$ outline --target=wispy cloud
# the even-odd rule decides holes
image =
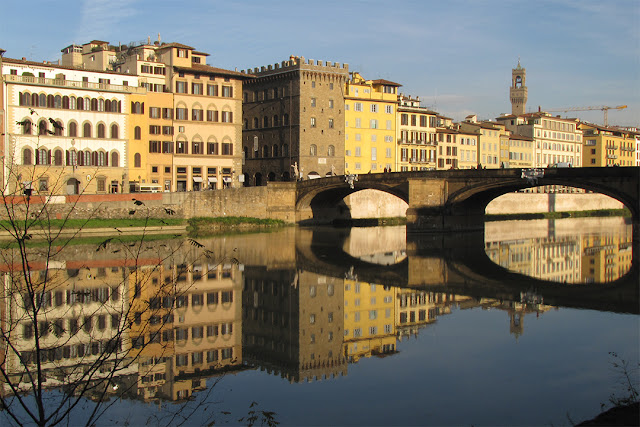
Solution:
[[[107,39],[111,36],[119,34],[118,28],[121,22],[126,19],[130,19],[138,13],[135,7],[136,0],[85,0],[81,8],[80,25],[76,34],[77,40],[84,42],[97,38]]]

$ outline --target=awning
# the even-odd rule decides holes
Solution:
[[[223,177],[223,181],[226,182],[231,182],[231,178],[229,177]]]
[[[202,177],[193,177],[193,181],[196,182],[201,182],[203,181]]]
[[[215,183],[217,182],[217,178],[215,177],[209,177],[208,180],[209,183]]]

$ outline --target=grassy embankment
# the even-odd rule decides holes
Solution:
[[[258,231],[262,232],[277,228],[283,227],[287,225],[284,221],[271,219],[261,219],[249,217],[238,217],[230,216],[228,217],[196,217],[188,220],[187,232],[191,235],[205,235],[226,233],[233,232],[253,232]]]

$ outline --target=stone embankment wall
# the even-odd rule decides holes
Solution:
[[[291,223],[295,222],[295,183],[277,183],[267,186],[196,192],[112,194],[96,195],[51,196],[32,196],[27,204],[25,196],[6,198],[6,204],[14,213],[13,218],[22,218],[28,209],[30,217],[46,209],[50,218],[70,218],[74,219],[97,218],[142,218],[146,217],[161,218],[181,218],[239,216],[266,219],[279,219]],[[9,216],[3,208],[0,212],[0,219],[5,219]]]
[[[488,205],[485,212],[489,214],[513,214],[596,210],[615,209],[623,209],[624,205],[620,202],[603,194],[579,193],[565,193],[549,194],[527,193],[509,193],[495,199]],[[371,218],[404,217],[408,206],[405,202],[394,196],[375,190],[363,190],[346,197],[345,202],[350,208],[351,218]]]
[[[581,211],[615,209],[623,209],[625,206],[620,202],[603,194],[579,193],[559,193],[555,194],[529,193],[510,193],[499,197],[493,200],[487,207],[485,212],[488,214],[510,214],[554,212]]]

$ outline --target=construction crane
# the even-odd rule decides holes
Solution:
[[[608,110],[621,110],[627,108],[627,104],[614,107],[606,106],[599,106],[577,107],[562,108],[546,110],[546,111],[551,112],[562,112],[577,111],[581,111],[602,110],[604,113],[604,126],[607,127],[608,125]]]

